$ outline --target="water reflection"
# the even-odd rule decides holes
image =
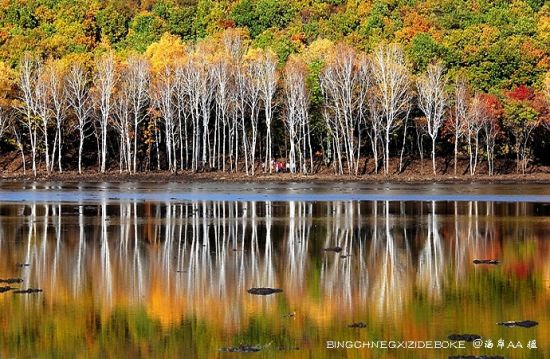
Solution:
[[[341,334],[345,340],[351,338],[345,327],[353,321],[366,320],[374,337],[441,339],[453,331],[475,331],[489,336],[501,333],[494,323],[501,320],[534,319],[542,324],[528,334],[534,338],[549,338],[550,300],[550,253],[547,239],[550,223],[546,217],[536,215],[544,205],[535,203],[340,201],[333,202],[209,201],[166,203],[124,201],[111,205],[105,201],[95,204],[5,204],[0,206],[0,278],[21,277],[25,287],[45,289],[41,296],[14,296],[9,293],[0,294],[0,323],[6,329],[1,345],[0,356],[36,354],[47,347],[55,352],[92,349],[113,352],[105,347],[117,342],[116,316],[122,311],[126,333],[122,345],[139,351],[141,332],[150,342],[152,329],[173,334],[192,321],[191,339],[175,341],[167,350],[185,349],[192,357],[199,349],[211,355],[221,346],[244,340],[262,341],[264,333],[279,343],[289,343],[324,354],[322,341]],[[255,297],[245,291],[252,287],[273,287],[285,290],[281,295]],[[503,261],[498,267],[473,266],[474,258],[495,258]],[[44,332],[42,325],[57,327],[64,339],[51,341]],[[148,353],[164,353],[161,345],[156,349],[148,346]],[[338,246],[343,250],[337,253],[322,249]],[[208,332],[212,339],[206,340],[200,333]],[[520,337],[527,333],[507,332]]]

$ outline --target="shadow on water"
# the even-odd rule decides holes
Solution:
[[[466,349],[421,351],[421,356],[438,358],[450,355],[491,354],[518,357],[550,357],[550,255],[548,210],[544,203],[476,201],[214,201],[168,202],[119,199],[115,204],[105,198],[100,201],[3,203],[0,208],[0,278],[21,278],[23,282],[12,287],[44,289],[39,293],[20,295],[0,292],[0,357],[71,357],[87,353],[92,357],[118,356],[169,357],[224,357],[218,349],[246,345],[261,349],[258,356],[303,357],[384,357],[388,352],[383,349],[326,349],[326,341],[409,340],[445,340],[451,333],[476,333],[485,339],[527,342],[537,339],[538,349],[476,350],[467,342]],[[497,322],[527,319],[539,321],[540,325],[530,329],[496,326]],[[282,288],[283,292],[267,296],[253,296],[246,291],[254,287]],[[391,356],[406,358],[419,355],[419,351],[391,350]],[[474,265],[473,259],[499,259],[499,265]],[[366,328],[354,329],[348,326],[353,323],[366,323]],[[340,252],[322,250],[339,246]]]

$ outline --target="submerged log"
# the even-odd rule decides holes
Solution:
[[[332,247],[324,248],[323,251],[330,251],[338,253],[342,251],[342,248],[338,246],[334,247]]]
[[[16,266],[21,268],[24,267],[28,267],[31,265],[28,263],[17,263]]]
[[[0,283],[5,283],[9,284],[22,283],[23,281],[23,279],[19,278],[9,278],[7,279],[0,279]]]
[[[539,323],[535,321],[530,320],[527,320],[523,321],[511,321],[501,322],[497,323],[498,325],[508,327],[517,327],[530,328],[538,325]]]
[[[477,264],[489,264],[496,265],[500,263],[500,261],[495,259],[476,259],[472,261],[474,262],[472,263]]]
[[[367,324],[363,322],[355,322],[357,323],[353,323],[347,326],[350,328],[366,328],[367,326]]]
[[[21,290],[16,290],[12,293],[19,294],[31,294],[38,293],[43,291],[42,289],[28,288],[29,289]]]
[[[9,286],[3,286],[1,287],[0,288],[0,293],[3,293],[8,291],[13,289],[15,289]]]
[[[481,339],[481,336],[476,334],[452,334],[448,336],[448,340],[459,341],[473,342],[474,340]]]
[[[254,295],[271,295],[271,294],[283,292],[283,290],[282,289],[274,288],[252,288],[247,291],[247,292]]]

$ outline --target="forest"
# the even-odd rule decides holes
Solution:
[[[548,164],[550,120],[550,4],[542,0],[364,0],[281,0],[195,1],[3,0],[0,9],[0,150],[4,158],[17,158],[18,167],[4,165],[3,172],[28,172],[34,175],[68,171],[118,171],[132,174],[151,171],[190,172],[222,171],[250,175],[275,172],[281,163],[288,172],[310,174],[327,171],[336,175],[399,174],[412,158],[426,164],[434,175],[442,173],[437,161],[443,159],[452,164],[450,173],[495,175],[510,170],[502,163],[515,163],[512,170],[522,174]]]

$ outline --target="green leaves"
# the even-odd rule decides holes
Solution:
[[[130,25],[130,29],[126,41],[126,45],[140,52],[144,52],[151,43],[159,40],[162,34],[167,29],[166,22],[155,14],[146,12],[137,15],[132,21]]]
[[[243,27],[248,27],[253,38],[257,36],[264,31],[270,28],[283,28],[291,21],[295,13],[294,7],[289,1],[265,0],[240,0],[234,7],[231,16],[237,25]]]
[[[417,73],[425,71],[428,64],[444,58],[447,52],[445,47],[434,40],[430,34],[424,33],[418,33],[412,40],[407,50],[407,55],[412,64],[413,72]]]

